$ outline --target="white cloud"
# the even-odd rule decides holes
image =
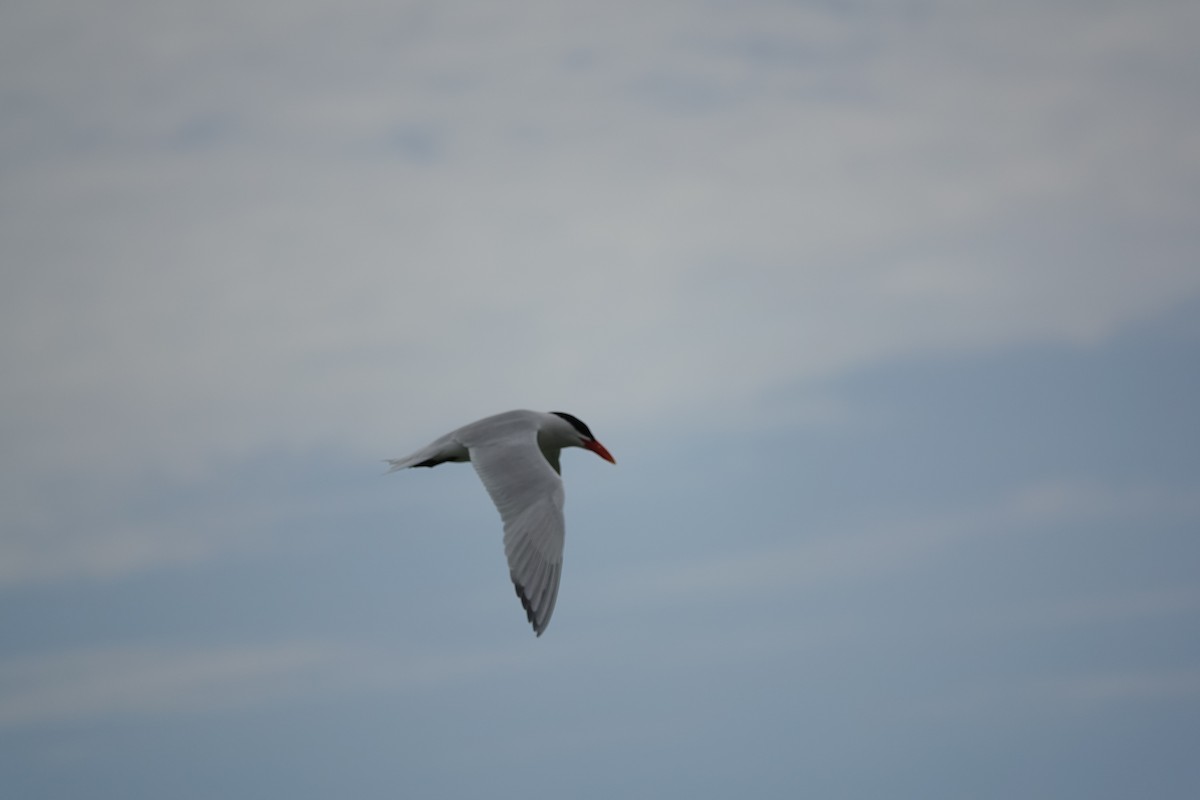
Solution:
[[[1025,604],[1017,603],[1010,607],[999,610],[994,616],[974,620],[981,628],[1011,630],[1062,629],[1086,626],[1115,625],[1172,617],[1190,617],[1200,610],[1200,591],[1193,588],[1166,587],[1132,592],[1111,592],[1101,595],[1085,595],[1051,603],[1041,602]]]
[[[38,475],[102,461],[109,471],[202,469],[216,457],[238,458],[272,443],[334,443],[376,456],[396,439],[510,406],[547,404],[643,425],[667,412],[694,423],[758,400],[766,391],[919,349],[991,347],[1031,339],[1094,340],[1200,289],[1188,225],[1200,164],[1189,84],[1161,77],[1195,69],[1187,3],[1096,10],[1092,5],[930,6],[917,17],[882,6],[849,14],[787,5],[656,4],[657,11],[535,3],[512,6],[259,3],[110,7],[65,3],[8,12],[0,58],[6,112],[0,142],[8,167],[0,202],[0,257],[5,265],[0,344],[7,458]]]
[[[191,563],[234,548],[235,544],[223,536],[219,541],[205,537],[202,532],[173,530],[166,525],[144,526],[125,525],[114,529],[97,529],[79,530],[70,528],[46,530],[12,529],[0,542],[0,586],[84,578],[103,580],[119,577],[148,568],[160,568],[167,565]]]
[[[1063,682],[1060,688],[1061,695],[1067,699],[1086,706],[1135,701],[1169,701],[1194,700],[1200,697],[1200,670],[1180,670],[1164,671],[1160,670],[1079,676]]]
[[[111,581],[146,569],[189,565],[232,553],[252,553],[267,545],[272,532],[282,528],[282,520],[298,513],[297,505],[272,505],[270,500],[252,503],[223,501],[210,508],[177,509],[175,515],[130,512],[123,494],[104,498],[77,485],[70,491],[45,495],[32,490],[7,492],[6,530],[0,540],[0,588],[66,580]],[[98,481],[101,486],[111,489],[114,484]]]
[[[1016,718],[1039,718],[1049,711],[1056,714],[1087,713],[1109,710],[1114,706],[1132,705],[1144,708],[1151,703],[1190,703],[1200,697],[1200,670],[1184,669],[1148,669],[1120,671],[1089,671],[1052,675],[991,677],[987,682],[941,688],[935,696],[918,704],[919,716],[938,718],[973,717],[986,720],[990,726]]]
[[[372,648],[326,641],[294,641],[251,645],[191,646],[137,645],[100,647],[0,659],[0,727],[34,725],[117,715],[163,715],[229,713],[265,704],[292,702],[304,697],[354,696],[364,693],[389,694],[423,689],[437,684],[466,680],[524,667],[536,656],[527,647],[460,652]]]
[[[865,530],[842,531],[806,539],[795,544],[668,566],[658,565],[612,582],[622,587],[621,601],[636,605],[660,602],[679,602],[723,596],[785,591],[799,586],[818,587],[841,584],[858,584],[879,575],[913,568],[930,555],[940,551],[955,539],[973,533],[959,521],[923,520],[919,522],[876,523]]]
[[[106,714],[190,713],[219,710],[267,700],[299,690],[294,681],[325,667],[331,657],[325,649],[304,643],[209,650],[144,647],[106,648],[7,659],[0,663],[0,724],[9,726],[77,719]]]
[[[1029,487],[1012,500],[1012,509],[1018,517],[1035,522],[1062,522],[1111,520],[1132,521],[1154,519],[1200,519],[1200,493],[1185,488],[1140,484],[1108,485],[1077,479],[1060,479]]]
[[[637,605],[682,602],[787,591],[796,587],[864,586],[884,575],[922,570],[951,552],[990,537],[1058,535],[1065,524],[1116,520],[1133,525],[1152,520],[1171,520],[1181,525],[1200,520],[1199,492],[1190,487],[1108,485],[1080,480],[1056,480],[1024,487],[1010,496],[997,498],[976,507],[903,518],[861,519],[836,531],[817,532],[784,544],[750,551],[738,547],[733,553],[693,561],[640,567],[617,579],[607,575],[594,591],[607,598],[610,584],[620,585],[623,591],[617,601]],[[1063,625],[1176,612],[1197,607],[1200,597],[1194,591],[1171,588],[1135,595],[1076,598],[1052,608],[1020,606],[1000,608],[990,625]]]

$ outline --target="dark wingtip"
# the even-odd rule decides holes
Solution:
[[[517,600],[521,600],[521,608],[526,609],[526,618],[533,627],[533,631],[541,637],[541,631],[538,630],[538,623],[533,620],[533,603],[529,603],[529,598],[520,583],[517,583],[517,578],[512,578],[512,588],[516,589],[517,593]]]
[[[531,602],[527,596],[524,587],[519,583],[515,577],[510,576],[514,586],[515,591],[526,613],[528,621],[533,628],[536,636],[539,637],[543,634],[538,628]]]
[[[578,432],[589,439],[594,439],[594,436],[586,424],[578,418],[566,412],[552,411],[551,413],[567,421]]]

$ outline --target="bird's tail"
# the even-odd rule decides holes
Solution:
[[[389,468],[385,474],[389,474],[414,465],[411,461],[411,457],[407,458],[401,459],[385,459],[384,462],[388,464]]]
[[[457,442],[448,437],[444,437],[406,457],[398,459],[386,459],[385,463],[389,464],[388,473],[412,467],[432,467],[448,461],[460,462],[469,460],[468,450]]]

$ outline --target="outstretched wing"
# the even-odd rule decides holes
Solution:
[[[538,446],[536,429],[526,429],[470,447],[470,460],[500,513],[504,526],[504,545],[513,584],[535,632],[539,637],[547,626],[554,608],[560,580],[564,543],[563,486],[560,478]]]

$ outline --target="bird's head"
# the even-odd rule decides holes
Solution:
[[[587,449],[609,462],[615,464],[615,459],[603,445],[597,441],[588,427],[583,421],[568,413],[555,411],[550,413],[568,423],[570,429],[563,428],[567,440],[563,446],[572,446]]]

